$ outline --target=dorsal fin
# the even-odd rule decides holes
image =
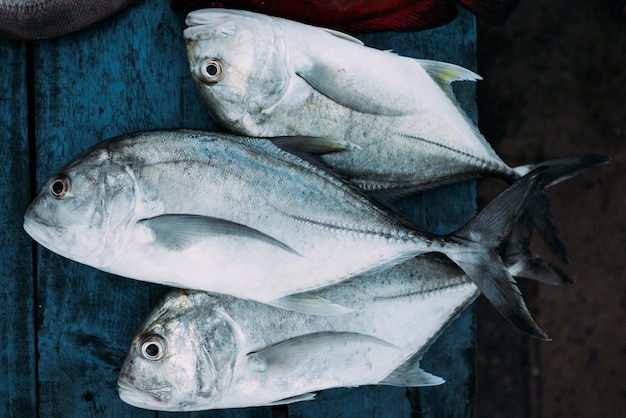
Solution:
[[[451,84],[456,81],[473,81],[482,80],[482,77],[472,71],[460,66],[454,64],[430,60],[416,59],[416,60],[426,72],[439,86],[454,103],[457,102],[456,98],[451,87]]]
[[[354,37],[342,32],[336,30],[325,28],[319,28],[321,29],[328,33],[341,39],[343,39],[360,45],[364,45],[364,43],[360,40]]]

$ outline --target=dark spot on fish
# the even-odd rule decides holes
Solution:
[[[146,347],[146,353],[151,357],[158,355],[159,351],[159,347],[155,344],[151,344]]]
[[[166,344],[162,337],[158,335],[153,334],[146,336],[141,344],[141,352],[144,358],[152,361],[156,361],[161,359],[165,354]]]
[[[200,70],[200,74],[206,83],[212,84],[217,82],[221,79],[223,70],[221,61],[217,59],[210,59],[202,63]]]
[[[89,391],[82,393],[82,397],[85,402],[90,402],[94,400],[95,396]]]
[[[63,189],[62,183],[58,180],[54,182],[52,186],[52,190],[55,195],[61,194]]]
[[[206,68],[209,75],[214,76],[218,73],[218,67],[213,63],[212,63],[208,65],[207,66]]]
[[[66,176],[60,176],[52,182],[50,186],[50,190],[54,198],[58,199],[62,199],[66,194],[69,190],[70,185],[69,180]]]

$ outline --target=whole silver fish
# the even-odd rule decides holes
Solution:
[[[270,141],[202,131],[174,130],[145,132],[104,141],[79,156],[52,176],[26,211],[23,224],[26,232],[43,246],[63,256],[108,272],[135,279],[192,289],[216,292],[307,312],[334,314],[342,307],[292,295],[338,283],[351,277],[396,264],[420,254],[434,252],[443,253],[460,266],[503,315],[524,330],[543,339],[547,337],[533,321],[511,276],[502,262],[498,250],[522,211],[525,197],[534,192],[545,169],[531,173],[505,191],[464,227],[447,236],[433,236],[422,232],[378,207],[357,189],[276,146]]]
[[[430,345],[478,294],[478,290],[455,265],[448,261],[426,256],[417,258],[371,277],[356,279],[319,293],[321,297],[334,300],[353,309],[352,313],[335,316],[313,316],[284,310],[246,300],[200,292],[171,290],[145,319],[133,341],[118,378],[119,395],[124,402],[143,408],[167,411],[186,411],[273,405],[313,399],[316,391],[338,387],[384,384],[398,386],[425,386],[443,383],[443,379],[423,371],[418,362]]]
[[[12,0],[0,0],[0,37],[25,40],[43,39],[60,36],[86,27],[111,15],[122,9],[127,7],[139,0]]]
[[[488,175],[502,177],[510,181],[520,176],[501,160],[457,103],[450,85],[452,81],[481,79],[477,74],[458,66],[441,62],[414,59],[367,47],[359,40],[338,32],[284,19],[241,10],[206,9],[188,13],[184,33],[192,79],[214,120],[228,130],[251,136],[270,137],[298,135],[346,140],[359,146],[358,150],[322,156],[327,163],[366,190],[406,189]]]
[[[241,10],[206,9],[191,12],[186,19],[188,27],[184,31],[191,77],[212,118],[226,129],[246,135],[266,137],[293,136],[321,137],[347,141],[356,145],[351,150],[320,155],[325,163],[365,190],[377,193],[376,198],[390,207],[397,196],[413,190],[485,176],[497,176],[511,183],[526,173],[525,167],[513,169],[502,161],[458,104],[451,87],[453,81],[481,79],[474,73],[456,65],[406,57],[364,46],[361,41],[341,33],[284,19]],[[546,196],[539,191],[528,202],[527,209],[535,226],[548,246],[561,261],[569,263],[567,252],[553,223]],[[291,138],[280,143],[282,147],[298,154],[309,152],[307,143]]]

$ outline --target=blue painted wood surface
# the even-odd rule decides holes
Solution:
[[[0,332],[3,342],[0,354],[0,410],[0,416],[35,416],[36,377],[35,350],[34,295],[32,246],[21,227],[21,217],[30,197],[26,87],[25,45],[2,42],[0,46],[1,67],[0,88],[0,129],[2,133],[2,143],[0,147],[0,190],[6,195],[0,201],[0,242],[2,246],[2,256],[0,260]]]
[[[409,417],[470,416],[474,384],[474,309],[468,309],[429,350],[422,363],[425,369],[446,379],[447,383],[439,387],[416,389],[377,387],[331,390],[320,393],[316,401],[290,405],[279,409],[261,408],[181,414],[152,412],[130,407],[117,398],[116,377],[130,342],[143,317],[167,288],[109,275],[65,259],[38,246],[34,246],[22,229],[22,216],[35,188],[39,188],[51,173],[87,147],[106,138],[143,129],[186,127],[214,129],[190,81],[182,37],[183,17],[172,14],[164,1],[146,0],[86,30],[60,38],[32,43],[0,40],[0,78],[1,188],[6,198],[0,201],[0,216],[3,251],[0,267],[3,346],[0,367],[0,416],[152,417],[159,416],[245,418],[278,416],[301,417]],[[412,34],[385,33],[361,37],[367,44],[411,56],[444,60],[475,69],[475,30],[473,17],[463,11],[454,23],[438,29]],[[436,190],[405,200],[404,210],[423,227],[434,232],[448,232],[468,220],[475,212],[475,188],[473,182]],[[458,88],[462,105],[476,118],[472,84]]]

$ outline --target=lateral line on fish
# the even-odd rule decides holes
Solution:
[[[410,240],[418,238],[416,234],[402,230],[397,230],[396,233],[387,228],[383,228],[372,230],[364,229],[360,229],[351,225],[347,225],[327,223],[292,215],[288,215],[293,219],[304,223],[316,225],[331,230],[336,230],[343,233],[351,233],[355,235],[361,235],[365,234],[387,239],[400,240]],[[430,242],[426,244],[430,247]]]
[[[437,148],[441,148],[456,154],[466,157],[471,160],[477,161],[487,168],[491,168],[496,169],[498,166],[494,163],[486,160],[480,157],[475,155],[469,151],[451,147],[445,144],[436,142],[432,140],[425,138],[403,133],[399,133],[400,136],[410,139],[415,139],[426,143]],[[511,169],[507,169],[507,171],[510,171],[512,175],[516,175],[515,171]]]
[[[439,295],[450,291],[457,292],[471,287],[478,288],[467,278],[465,279],[460,279],[454,283],[447,284],[442,286],[434,287],[427,289],[416,290],[411,292],[394,294],[385,296],[377,296],[373,297],[373,301],[381,301],[394,299],[415,298],[422,300],[435,295]]]

